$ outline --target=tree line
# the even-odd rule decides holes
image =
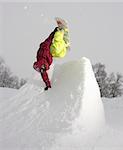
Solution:
[[[123,76],[119,73],[113,73],[113,72],[108,75],[106,72],[105,68],[106,68],[104,64],[99,63],[95,63],[97,64],[93,65],[93,68],[95,75],[97,81],[100,89],[101,97],[105,97],[110,98],[118,97],[123,95]]]
[[[18,89],[21,87],[27,82],[26,79],[21,78],[21,80],[18,76],[14,75],[13,74],[9,68],[6,64],[3,58],[1,56],[0,59],[0,87],[4,87]]]

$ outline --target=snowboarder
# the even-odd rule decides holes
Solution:
[[[56,21],[58,25],[45,41],[41,43],[39,48],[37,52],[37,57],[36,55],[37,61],[33,63],[33,68],[40,73],[41,73],[41,76],[46,85],[45,89],[43,90],[48,90],[48,88],[51,88],[51,84],[48,75],[47,70],[49,70],[51,65],[53,61],[53,57],[64,57],[66,53],[67,49],[68,49],[70,44],[69,45],[68,29],[64,20],[60,18],[56,18]]]

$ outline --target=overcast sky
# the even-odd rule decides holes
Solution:
[[[65,58],[55,60],[55,63],[62,63],[71,60],[77,60],[84,56],[89,58],[93,64],[100,62],[105,64],[108,72],[121,72],[123,75],[122,63],[123,65],[123,3],[0,3],[0,55],[2,55],[14,74],[24,77],[30,77],[33,70],[32,65],[35,60],[36,55],[39,45],[50,33],[55,28],[56,24],[54,20],[55,16],[61,17],[67,20],[69,25],[70,30],[71,46],[71,51],[67,54]]]

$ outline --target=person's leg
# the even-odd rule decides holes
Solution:
[[[51,84],[47,73],[46,70],[45,65],[42,65],[41,70],[41,74],[42,78],[46,85],[45,90],[48,90],[48,88],[51,88]]]

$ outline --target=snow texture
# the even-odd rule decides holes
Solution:
[[[7,101],[2,101],[0,107],[0,149],[7,150],[71,150],[80,150],[84,147],[88,148],[89,146],[93,147],[97,139],[101,135],[105,125],[105,119],[103,106],[98,85],[92,69],[92,66],[90,60],[84,57],[80,59],[82,60],[73,61],[65,63],[61,65],[57,65],[53,66],[49,72],[52,84],[52,88],[48,91],[44,92],[44,83],[40,79],[40,74],[36,73],[32,79],[19,90],[17,95]]]
[[[4,87],[0,87],[0,102],[3,101],[8,100],[8,99],[16,94],[17,94],[18,90],[16,89],[8,88]],[[7,93],[7,94],[6,95],[6,93]]]

